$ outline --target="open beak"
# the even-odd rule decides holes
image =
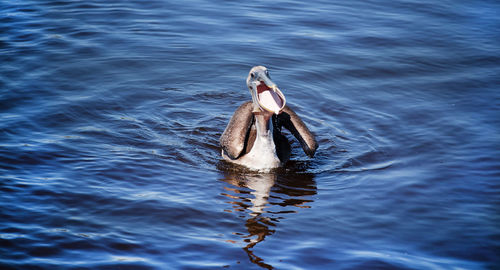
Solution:
[[[286,104],[286,99],[284,95],[278,87],[266,76],[262,76],[259,81],[255,81],[252,85],[252,96],[254,103],[257,103],[261,109],[271,112],[277,115],[283,110]]]

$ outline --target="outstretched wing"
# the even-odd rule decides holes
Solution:
[[[248,141],[247,138],[248,134],[253,122],[252,106],[254,105],[250,101],[243,104],[235,111],[221,137],[220,138],[220,144],[225,152],[231,159],[235,159],[239,157],[245,149],[245,145]]]
[[[310,131],[305,124],[300,118],[289,106],[285,106],[282,112],[277,117],[279,126],[283,126],[289,130],[300,143],[304,151],[308,156],[313,157],[318,146],[318,144],[314,136]]]

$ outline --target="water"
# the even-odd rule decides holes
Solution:
[[[306,1],[160,1],[1,1],[0,6],[0,269],[498,269],[500,265],[500,111],[500,5],[495,1]],[[295,141],[291,160],[285,167],[266,175],[239,170],[221,160],[218,140],[235,108],[251,97],[245,85],[246,76],[253,65],[265,65],[291,105],[316,135],[320,146],[314,159],[307,158]]]

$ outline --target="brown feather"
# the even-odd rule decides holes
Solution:
[[[231,118],[219,141],[221,146],[227,155],[232,159],[236,159],[243,154],[248,142],[248,137],[253,121],[253,116],[252,112],[253,106],[252,102],[249,101],[242,104],[235,112]]]

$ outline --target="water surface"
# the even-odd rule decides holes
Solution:
[[[500,33],[499,4],[494,1],[351,1],[345,2],[317,1],[145,1],[2,1],[0,5],[0,265],[2,269],[476,269],[500,268],[500,196]],[[253,65],[266,65],[289,103],[315,133],[320,146],[314,158],[308,158],[294,141],[291,160],[282,168],[267,174],[244,171],[221,161],[218,139],[237,106],[251,98],[245,84],[246,75]]]

